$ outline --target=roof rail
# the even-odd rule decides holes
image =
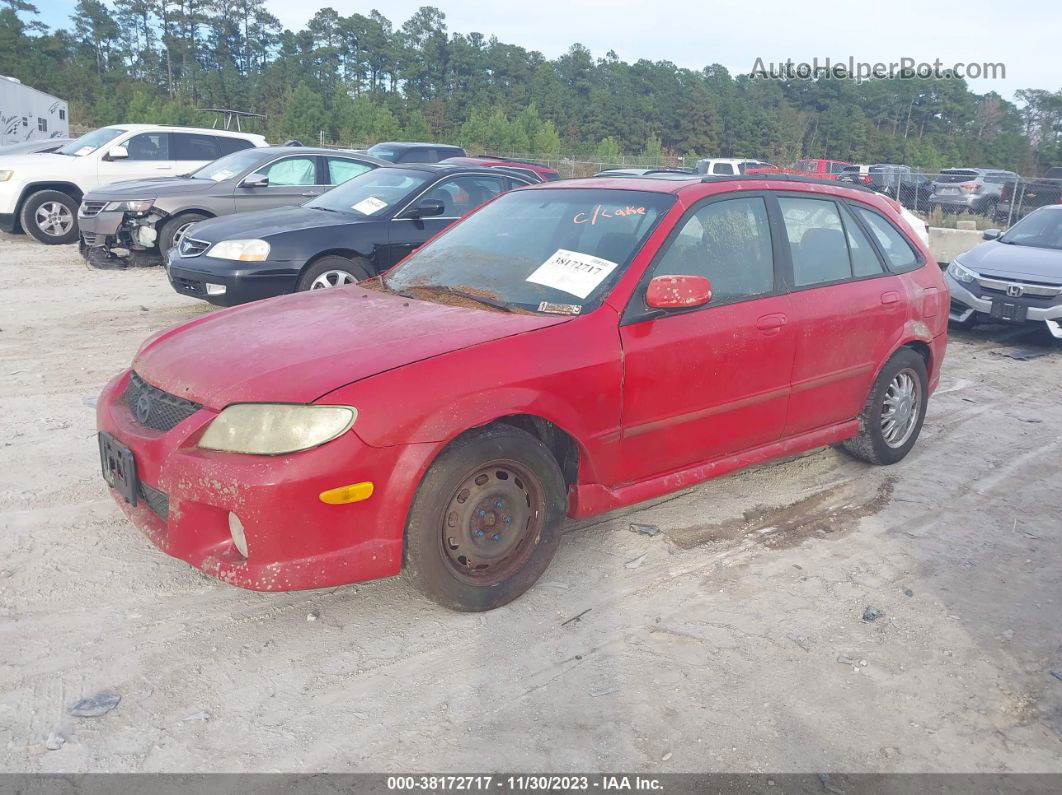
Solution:
[[[722,176],[703,176],[700,182],[709,183],[743,181],[776,181],[837,187],[871,193],[878,193],[872,189],[862,185],[849,184],[836,181],[788,174],[766,174]]]

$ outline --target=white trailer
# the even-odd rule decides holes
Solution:
[[[67,102],[23,84],[16,78],[0,75],[0,146],[10,144],[41,139],[69,137],[69,112]]]

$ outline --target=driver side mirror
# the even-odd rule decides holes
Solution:
[[[430,217],[441,216],[446,210],[445,204],[442,200],[436,199],[424,199],[417,204],[411,212],[411,216],[415,218]]]
[[[984,240],[995,240],[999,238],[1002,234],[1002,230],[995,228],[984,230],[984,231],[982,236]]]
[[[706,277],[689,275],[664,275],[655,277],[648,284],[645,300],[648,307],[655,309],[671,310],[684,309],[706,305],[711,301],[712,293],[710,281]]]
[[[241,183],[240,187],[247,188],[263,188],[269,185],[268,177],[264,174],[260,173],[252,173],[245,178]]]
[[[117,145],[109,149],[106,156],[108,160],[116,160],[127,159],[129,156],[128,149],[123,145]]]

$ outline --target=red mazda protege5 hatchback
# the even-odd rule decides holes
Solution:
[[[384,276],[347,288],[291,295],[208,314],[157,334],[142,345],[130,368],[108,383],[97,406],[104,477],[125,513],[158,547],[221,580],[258,591],[328,587],[407,572],[425,595],[453,609],[485,611],[513,600],[537,581],[555,553],[565,516],[582,517],[646,500],[758,462],[838,442],[862,461],[888,465],[904,459],[918,437],[945,351],[948,298],[939,268],[885,198],[864,190],[780,176],[725,178],[601,178],[536,186],[501,195],[423,246]]]

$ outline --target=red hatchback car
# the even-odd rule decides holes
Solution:
[[[128,517],[161,549],[233,585],[260,590],[320,588],[398,574],[403,565],[426,596],[457,610],[485,610],[504,604],[527,590],[546,568],[557,547],[564,516],[582,517],[646,500],[758,462],[837,442],[864,461],[891,465],[914,446],[945,354],[948,300],[940,269],[883,197],[864,190],[773,176],[764,178],[592,179],[534,186],[500,196],[439,235],[381,278],[343,289],[291,295],[210,313],[146,340],[129,369],[110,381],[97,405],[103,474]]]

